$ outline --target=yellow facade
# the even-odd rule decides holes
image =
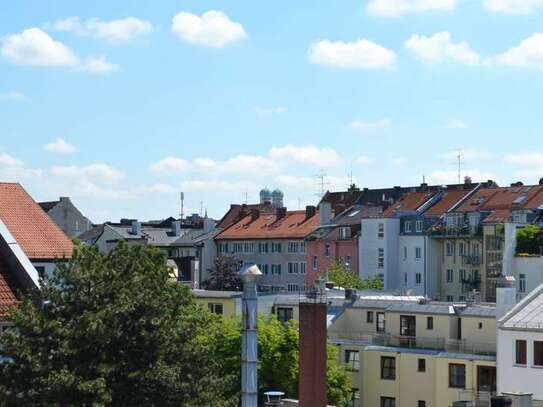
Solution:
[[[221,292],[215,296],[208,291],[198,290],[193,290],[194,299],[196,303],[202,306],[202,308],[221,315],[226,318],[232,318],[236,316],[236,299],[239,295],[234,294],[227,296]]]

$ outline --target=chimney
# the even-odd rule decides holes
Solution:
[[[539,184],[539,185],[543,186],[543,176],[541,179],[540,177]]]
[[[136,235],[142,234],[141,233],[141,222],[134,220],[131,225],[131,234]]]
[[[257,209],[252,209],[250,213],[251,215],[251,221],[255,221],[259,218],[260,214],[260,211]]]
[[[286,216],[287,208],[285,207],[280,207],[276,209],[276,221],[281,219],[285,217]]]
[[[308,219],[314,216],[315,216],[316,212],[316,207],[311,205],[307,205],[309,206],[306,206],[306,219]]]
[[[320,224],[321,226],[325,225],[329,225],[332,218],[332,208],[330,203],[328,202],[321,202],[319,205],[319,214]]]
[[[181,222],[179,221],[173,221],[171,224],[171,229],[173,236],[178,237],[181,235]]]
[[[70,198],[68,197],[60,197],[60,202],[70,202]]]
[[[515,280],[513,276],[506,276],[500,278],[497,283],[496,290],[496,320],[500,319],[516,305],[516,291]]]
[[[317,294],[316,299],[300,301],[299,307],[299,402],[301,407],[326,407],[327,403],[327,383],[326,379],[327,353],[327,330],[326,326],[327,312],[327,306],[326,301],[323,302],[318,300],[319,296]]]
[[[428,184],[425,182],[424,182],[420,184],[420,187],[421,191],[426,191],[428,188]]]

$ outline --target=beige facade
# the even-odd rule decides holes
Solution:
[[[206,309],[214,313],[221,315],[226,318],[232,318],[236,316],[237,304],[240,301],[241,293],[222,291],[192,290],[192,292],[196,303]]]

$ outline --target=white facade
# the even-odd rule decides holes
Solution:
[[[535,257],[514,257],[512,261],[513,276],[515,277],[519,299],[522,298],[531,292],[540,285],[543,284],[543,256],[539,256]]]
[[[362,232],[359,241],[359,275],[363,278],[378,276],[382,278],[385,290],[400,290],[400,277],[398,272],[399,244],[400,219],[394,218],[370,218],[368,219],[363,219],[361,227]]]
[[[398,240],[399,246],[399,251],[398,272],[400,279],[400,288],[403,293],[410,293],[411,295],[424,296],[431,298],[437,298],[439,289],[439,282],[440,248],[439,244],[435,239],[431,239],[424,235],[401,235]]]

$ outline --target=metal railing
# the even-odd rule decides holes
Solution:
[[[370,332],[355,331],[345,332],[339,332],[329,331],[328,333],[330,340],[347,340],[358,341],[366,345],[406,348],[409,349],[421,349],[441,351],[455,353],[461,353],[483,355],[496,356],[496,345],[492,343],[476,342],[465,340],[459,340],[441,337],[429,338],[431,337],[420,337],[406,336],[387,334],[381,334]]]

